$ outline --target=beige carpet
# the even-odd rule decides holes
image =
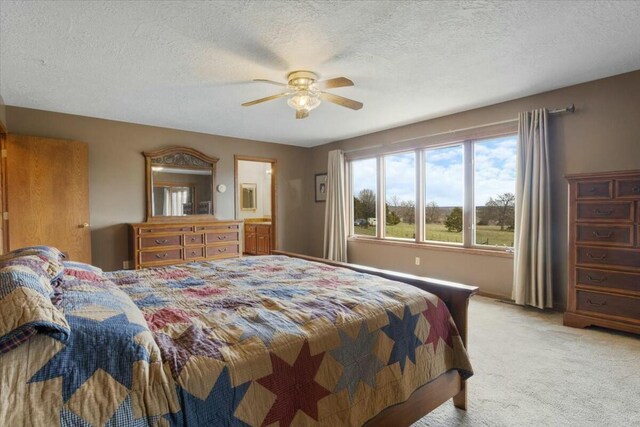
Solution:
[[[640,426],[640,337],[601,329],[575,329],[562,326],[562,315],[524,308],[481,297],[474,297],[470,305],[470,336],[469,351],[475,374],[469,381],[469,407],[467,411],[457,410],[450,400],[416,423],[413,427],[445,426]]]

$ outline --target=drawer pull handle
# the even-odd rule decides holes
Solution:
[[[594,212],[594,214],[602,216],[608,216],[615,212],[615,209],[611,209],[606,211],[601,211],[600,209],[596,209],[592,212]]]
[[[218,252],[226,252],[227,250],[227,248],[220,248],[219,247]]]
[[[196,237],[191,237],[191,242],[194,242],[198,239]]]
[[[608,277],[604,276],[600,278],[596,277],[592,277],[591,275],[587,274],[588,279],[593,282],[597,283],[601,283],[606,281]]]
[[[640,193],[640,186],[635,186],[632,188],[632,192],[635,193]]]
[[[590,259],[595,260],[602,260],[606,259],[607,254],[603,254],[599,256],[596,256],[589,252],[588,251],[587,255]]]
[[[168,240],[166,239],[161,239],[163,240],[157,239],[155,240],[156,244],[163,244],[168,242]]]
[[[227,236],[225,235],[222,235],[218,236],[218,239],[221,240],[226,240],[227,238]]]
[[[191,251],[191,255],[194,256],[198,253],[195,251]]]
[[[595,302],[593,302],[589,299],[587,299],[587,303],[593,306],[601,306],[599,307],[606,306],[607,304],[607,302],[605,301],[601,303]]]
[[[592,233],[594,237],[602,239],[607,239],[612,237],[613,236],[613,232],[604,233],[600,233],[596,231],[595,231]]]
[[[169,255],[166,253],[162,254],[156,254],[156,258],[160,259],[163,258],[165,258]]]
[[[596,190],[596,188],[595,187],[591,187],[589,190],[590,193],[594,193]]]

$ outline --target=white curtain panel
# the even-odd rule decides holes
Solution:
[[[552,307],[551,258],[551,237],[550,190],[548,147],[548,112],[544,109],[538,109],[519,114],[519,135],[517,159],[516,206],[516,222],[514,268],[513,298],[517,304],[534,306],[542,309]]]
[[[348,214],[346,178],[344,153],[340,150],[333,150],[328,153],[327,192],[325,211],[324,240],[324,258],[336,261],[347,262],[347,244],[348,222]]]

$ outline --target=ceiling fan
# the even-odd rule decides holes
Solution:
[[[289,106],[296,110],[296,119],[302,119],[308,117],[310,111],[320,105],[322,100],[334,103],[341,106],[355,110],[362,109],[363,103],[323,91],[327,89],[350,86],[354,85],[350,79],[344,77],[340,77],[318,82],[317,83],[318,75],[310,71],[302,70],[289,73],[287,77],[289,83],[282,83],[264,79],[255,79],[256,82],[263,82],[280,86],[287,87],[284,92],[263,98],[241,104],[244,106],[249,106],[276,99],[291,96],[287,101]]]

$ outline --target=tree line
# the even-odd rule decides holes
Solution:
[[[507,192],[490,198],[484,206],[478,207],[476,214],[477,225],[499,225],[501,231],[508,230],[513,230],[515,219],[515,194]],[[425,204],[425,223],[443,223],[449,232],[462,232],[463,216],[462,207],[453,207],[445,216],[445,212],[450,208],[439,207],[437,203],[432,201]],[[411,224],[415,224],[415,203],[411,201],[404,201],[394,195],[385,202],[386,219],[386,225],[395,225],[401,222]],[[361,222],[366,227],[368,218],[376,218],[376,193],[370,189],[362,189],[354,199],[354,219]]]

